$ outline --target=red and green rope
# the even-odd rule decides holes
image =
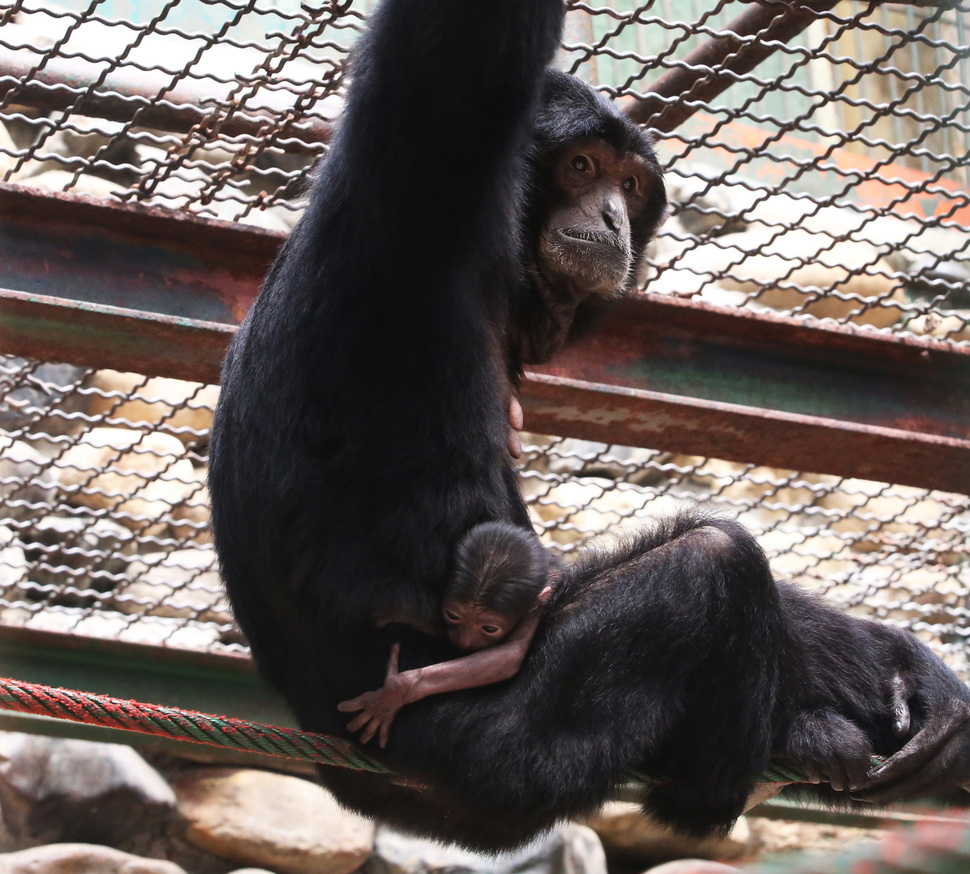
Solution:
[[[4,709],[203,744],[368,771],[386,772],[390,769],[368,757],[353,745],[339,738],[173,708],[34,684],[3,678],[0,682],[0,709]]]
[[[335,737],[196,712],[23,682],[0,677],[0,709],[4,709],[213,746],[260,753],[267,755],[374,772],[389,773],[387,767],[369,757],[351,743]],[[804,775],[774,762],[759,779],[763,782],[776,783],[804,782]],[[650,782],[649,776],[635,775],[635,780]]]

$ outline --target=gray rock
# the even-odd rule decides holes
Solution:
[[[45,456],[28,443],[0,436],[0,512],[6,519],[25,520],[35,518],[47,512],[45,506],[53,503],[54,490],[51,484],[42,482],[42,472],[46,463]]]
[[[970,304],[970,268],[966,261],[952,260],[945,260],[935,255],[928,255],[920,258],[910,268],[911,276],[907,286],[908,291],[923,297],[944,299],[949,306],[965,306]]]
[[[132,749],[118,745],[9,733],[0,736],[0,807],[4,822],[13,837],[20,841],[39,842],[85,842],[115,845],[122,843],[135,831],[154,828],[167,817],[176,802],[173,792],[157,772]]]
[[[81,423],[63,414],[78,412],[81,406],[81,397],[76,390],[86,372],[83,368],[65,364],[38,363],[14,356],[0,356],[0,428],[13,432],[26,428],[35,434],[63,434],[76,431]],[[56,407],[56,416],[47,414]]]
[[[178,798],[178,809],[186,824],[185,838],[197,847],[239,864],[265,867],[279,874],[347,874],[358,869],[369,856],[373,845],[373,825],[368,821],[341,809],[333,798],[319,786],[299,778],[248,769],[204,768],[185,772],[172,783]]]
[[[125,614],[149,614],[156,616],[196,619],[203,622],[216,622],[226,626],[232,622],[229,604],[218,573],[214,548],[208,544],[197,548],[176,550],[169,553],[152,553],[143,555],[129,566],[130,581],[118,588],[111,605]]]
[[[56,586],[59,591],[45,594],[45,598],[52,603],[75,606],[83,606],[97,600],[97,593],[109,592],[122,582],[137,543],[131,530],[111,520],[86,516],[46,516],[27,526],[20,533],[20,542],[29,564],[28,573],[30,581],[46,586]]]
[[[8,527],[0,526],[0,587],[5,591],[5,599],[9,601],[13,593],[21,594],[17,588],[26,578],[26,559],[25,554],[14,531]]]
[[[0,874],[185,874],[185,870],[170,862],[159,860],[142,858],[107,847],[76,843],[64,843],[37,847],[16,852],[0,855]]]
[[[606,861],[601,843],[593,830],[578,824],[570,823],[542,837],[532,844],[515,852],[490,856],[407,836],[386,828],[378,830],[374,855],[362,870],[362,874],[607,874]]]

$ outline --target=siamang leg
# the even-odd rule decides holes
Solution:
[[[666,521],[612,552],[594,551],[565,571],[519,675],[504,684],[429,698],[401,710],[392,732],[386,760],[413,784],[393,784],[385,778],[344,773],[324,776],[324,780],[345,802],[409,829],[483,849],[506,847],[563,818],[589,813],[605,800],[614,786],[635,771],[663,779],[644,792],[646,809],[680,830],[702,833],[728,828],[740,813],[769,756],[779,620],[776,590],[762,551],[742,527],[698,510]]]
[[[643,656],[642,675],[659,678],[659,696],[643,705],[660,709],[667,717],[658,736],[642,738],[644,754],[639,770],[665,779],[649,787],[644,797],[647,809],[683,830],[701,833],[728,827],[743,810],[754,780],[764,769],[769,758],[781,623],[777,592],[765,555],[750,534],[738,524],[696,511],[679,517],[610,560],[599,572],[609,572],[613,596],[622,591],[630,617],[626,637],[639,643]],[[634,682],[635,665],[631,664],[628,681]]]

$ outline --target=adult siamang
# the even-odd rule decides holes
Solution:
[[[357,49],[346,110],[303,217],[286,244],[228,352],[210,452],[213,524],[223,575],[237,617],[263,673],[287,698],[304,729],[347,735],[337,703],[381,684],[391,644],[400,640],[403,669],[453,656],[446,643],[406,628],[378,629],[375,616],[394,611],[435,619],[451,574],[456,543],[474,524],[505,519],[531,531],[507,453],[509,372],[558,348],[579,299],[625,287],[664,209],[663,181],[648,143],[609,103],[572,78],[543,71],[559,40],[562,0],[384,0]],[[425,699],[401,710],[383,754],[393,776],[322,767],[320,777],[342,802],[370,816],[441,839],[492,850],[515,846],[560,819],[589,811],[631,770],[661,775],[644,795],[647,808],[677,828],[698,833],[725,828],[734,820],[774,744],[820,774],[835,769],[847,747],[821,711],[865,706],[879,731],[901,709],[869,689],[858,704],[839,664],[815,688],[795,669],[776,692],[777,667],[818,641],[810,613],[837,622],[823,607],[778,593],[761,550],[741,527],[695,510],[569,568],[553,593],[522,669],[506,683]],[[933,696],[956,700],[944,668],[907,661],[924,650],[907,644],[874,661],[880,682],[900,684],[931,732],[902,752],[941,760],[952,751],[938,736],[957,721]],[[812,733],[798,715],[814,707],[824,731]]]

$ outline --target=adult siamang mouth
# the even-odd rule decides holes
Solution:
[[[608,232],[594,231],[572,228],[562,228],[557,230],[558,235],[569,244],[573,244],[597,246],[606,246],[617,249],[622,249],[621,241],[617,235]]]

